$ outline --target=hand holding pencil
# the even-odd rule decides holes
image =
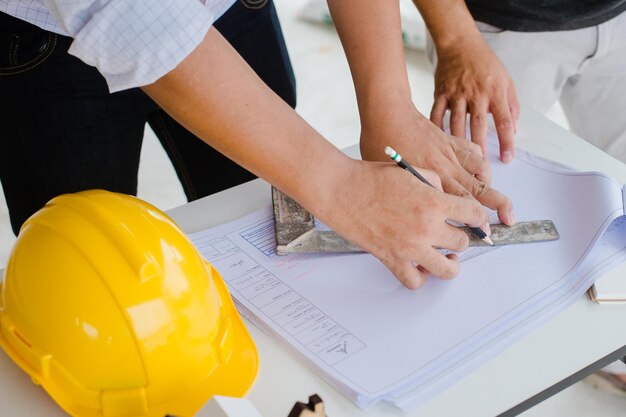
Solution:
[[[385,149],[385,153],[402,168],[408,171],[417,178],[424,183],[432,187],[433,185],[416,170],[412,166],[402,159],[401,155],[392,148],[388,146]],[[469,226],[469,229],[480,239],[492,246],[493,246],[493,242],[489,237],[481,228]]]
[[[419,171],[434,187],[421,182],[411,175],[407,175],[394,164],[352,160],[354,168],[350,170],[349,175],[342,178],[333,195],[332,209],[325,212],[312,213],[338,234],[378,258],[406,288],[413,289],[421,287],[431,277],[448,280],[458,275],[461,267],[455,253],[464,251],[469,245],[468,235],[460,228],[450,224],[450,220],[463,224],[474,226],[484,225],[490,220],[487,211],[478,201],[449,194],[441,191],[441,183],[437,174],[427,170]],[[437,248],[450,250],[454,253],[443,253]]]

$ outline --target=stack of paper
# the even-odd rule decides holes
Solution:
[[[596,281],[590,289],[590,299],[599,303],[611,304],[626,303],[626,276],[616,271],[603,276],[600,280]],[[609,232],[613,232],[613,229],[619,229],[622,223],[626,222],[626,218],[621,218],[614,221],[605,234]],[[626,240],[626,236],[622,236],[622,240]]]
[[[289,345],[307,364],[363,408],[383,399],[403,409],[413,408],[452,384],[564,309],[585,292],[598,276],[626,259],[626,227],[623,188],[612,179],[600,173],[578,173],[519,151],[513,164],[504,165],[492,159],[494,186],[513,199],[518,221],[552,219],[561,236],[559,241],[487,248],[472,248],[462,254],[462,273],[452,281],[431,279],[420,290],[412,291],[405,289],[376,258],[367,254],[276,255],[271,207],[232,222],[190,236],[203,254],[222,274],[242,314]]]

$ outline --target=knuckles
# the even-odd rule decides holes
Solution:
[[[450,118],[451,123],[465,123],[466,117],[466,113],[464,112],[453,111]]]
[[[483,113],[472,113],[471,116],[470,120],[473,125],[483,125],[485,122],[486,124],[486,115]]]
[[[483,182],[478,180],[477,180],[473,182],[471,191],[472,195],[478,198],[482,197],[489,190],[489,186]]]
[[[513,125],[513,123],[511,119],[507,117],[497,120],[495,123],[497,130],[507,130],[512,129]]]

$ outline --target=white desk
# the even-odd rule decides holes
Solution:
[[[295,401],[306,401],[310,394],[317,393],[324,399],[329,417],[358,416],[388,416],[392,415],[452,417],[493,416],[503,413],[513,415],[557,392],[615,359],[626,356],[626,328],[623,324],[626,316],[626,305],[600,306],[583,297],[563,313],[413,413],[403,413],[384,403],[364,412],[315,374],[300,364],[288,349],[247,322],[248,327],[259,350],[261,365],[258,379],[248,397],[265,417],[286,417]],[[522,114],[518,143],[521,148],[583,170],[593,170],[605,172],[622,183],[626,183],[626,166],[533,112],[527,110]],[[231,220],[270,204],[270,187],[264,181],[257,180],[169,211],[169,213],[186,232],[193,232]],[[65,415],[52,402],[42,390],[31,384],[29,378],[18,369],[4,354],[0,354],[0,414],[4,416],[56,417]],[[625,275],[625,264],[610,273]]]

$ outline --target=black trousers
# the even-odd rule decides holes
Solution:
[[[24,221],[56,195],[96,188],[136,195],[139,160],[145,123],[150,124],[171,160],[189,201],[194,200],[253,179],[254,175],[225,157],[189,132],[170,117],[138,88],[110,94],[104,79],[97,70],[67,53],[72,39],[42,29],[0,12],[0,177],[8,205],[13,232],[17,234]],[[216,22],[215,26],[265,82],[271,88],[291,106],[295,107],[295,80],[274,5],[271,1],[259,9],[249,9],[239,1]]]

